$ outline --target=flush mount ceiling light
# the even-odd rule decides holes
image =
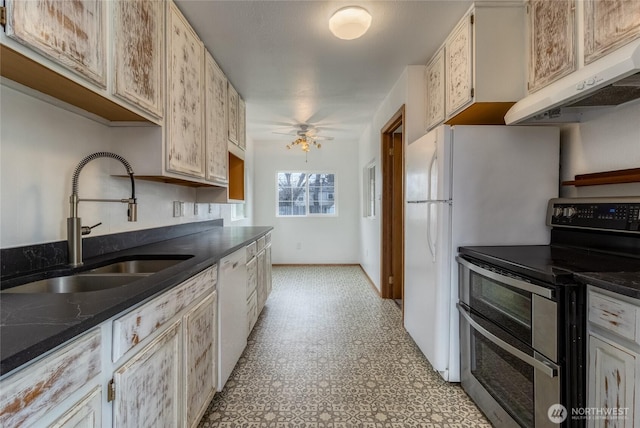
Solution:
[[[344,40],[351,40],[356,39],[364,35],[371,25],[372,17],[365,9],[357,6],[349,6],[340,9],[333,14],[329,21],[329,27],[332,33],[337,37]]]

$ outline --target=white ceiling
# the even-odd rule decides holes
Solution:
[[[247,103],[247,132],[258,145],[262,141],[282,141],[285,145],[291,138],[273,133],[291,131],[294,124],[307,123],[316,126],[319,135],[332,136],[338,141],[357,140],[384,98],[407,65],[425,64],[471,4],[468,0],[321,1],[175,0],[178,5],[232,83]],[[328,29],[328,19],[336,9],[353,4],[366,8],[373,17],[371,28],[361,39],[346,41],[335,38]]]

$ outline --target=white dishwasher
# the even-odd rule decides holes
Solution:
[[[221,391],[240,357],[247,343],[247,320],[246,287],[247,278],[246,263],[246,250],[243,246],[241,249],[223,258],[220,262],[217,290],[218,294],[218,379],[217,390]]]

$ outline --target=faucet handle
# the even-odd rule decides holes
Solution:
[[[102,224],[102,222],[100,222],[92,226],[82,226],[81,229],[81,233],[82,235],[86,235],[90,234],[92,229]]]

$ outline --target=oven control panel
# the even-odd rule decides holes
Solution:
[[[628,232],[635,233],[640,233],[640,198],[562,198],[550,200],[547,215],[547,225],[553,226]]]

